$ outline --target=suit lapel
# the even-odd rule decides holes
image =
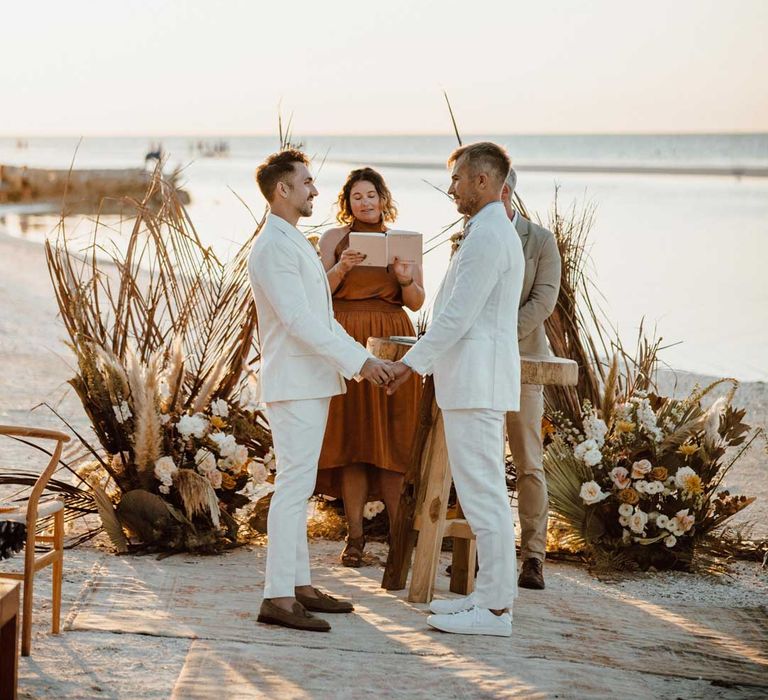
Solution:
[[[518,212],[515,223],[515,227],[520,238],[523,249],[525,250],[530,234],[530,222],[519,214]]]
[[[332,310],[332,298],[326,272],[315,249],[309,241],[291,224],[280,217],[270,214],[271,220],[274,226],[302,251],[312,262],[321,273],[324,283],[328,308]]]

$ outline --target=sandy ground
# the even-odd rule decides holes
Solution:
[[[394,595],[377,589],[382,571],[380,564],[353,571],[335,564],[341,543],[320,541],[311,543],[312,563],[319,585],[356,603],[355,616],[328,616],[334,629],[328,636],[282,630],[255,623],[263,577],[264,549],[244,548],[219,557],[175,556],[158,562],[152,557],[119,557],[93,546],[67,552],[64,589],[64,632],[58,636],[49,635],[49,576],[40,576],[34,618],[32,656],[20,661],[19,698],[435,698],[547,697],[708,698],[759,698],[768,694],[768,627],[765,607],[768,579],[756,565],[738,564],[735,578],[728,580],[681,574],[638,575],[609,582],[598,581],[578,565],[548,563],[546,592],[522,591],[515,608],[515,633],[511,639],[462,637],[430,631],[425,622],[425,606],[406,603],[403,591]],[[716,634],[716,620],[739,610],[750,619],[743,622],[744,638]],[[209,585],[210,595],[193,598],[204,619],[191,620],[183,598]],[[581,601],[581,612],[593,610],[594,616],[573,616],[573,600]],[[684,643],[675,630],[694,633],[695,647]],[[220,590],[230,591],[236,610],[217,597]],[[382,561],[386,547],[374,542],[369,550]],[[447,577],[438,577],[437,595],[446,595]],[[690,600],[704,616],[696,621]],[[206,615],[207,605],[221,614]]]
[[[301,636],[275,647],[266,628],[255,625],[252,644],[227,637],[204,640],[183,637],[73,628],[56,638],[48,635],[49,590],[45,574],[36,600],[33,657],[21,661],[20,698],[117,698],[208,697],[208,691],[219,697],[358,697],[375,693],[380,697],[491,697],[510,694],[522,697],[587,697],[560,680],[609,672],[617,685],[608,689],[632,697],[762,697],[768,694],[768,671],[764,684],[743,686],[687,677],[682,666],[679,673],[651,669],[645,674],[588,664],[589,651],[582,663],[563,662],[529,648],[492,647],[487,660],[496,664],[492,680],[476,658],[468,664],[465,651],[445,641],[445,635],[425,639],[443,649],[438,666],[421,664],[419,654],[394,656],[348,652],[349,639],[322,652],[307,648]],[[0,385],[0,423],[62,427],[57,417],[38,403],[50,401],[79,429],[87,430],[87,422],[78,402],[66,384],[71,371],[41,246],[0,234],[0,362],[5,369]],[[717,579],[678,573],[631,575],[609,582],[596,580],[581,567],[550,562],[547,566],[548,600],[577,593],[593,600],[596,611],[606,599],[629,598],[657,604],[691,601],[730,611],[763,606],[763,621],[768,590],[768,572],[755,564],[737,564],[730,577]],[[740,515],[740,522],[755,522],[755,535],[768,536],[768,484],[764,443],[759,441],[732,471],[727,485],[759,499]],[[118,559],[90,545],[67,553],[65,572],[65,616],[71,616],[93,582],[100,562]],[[768,424],[768,387],[764,382],[741,385],[735,402],[748,408],[748,422],[756,426]],[[15,466],[40,467],[39,455],[6,439],[0,446],[0,469]],[[320,542],[313,544],[313,557],[328,570],[329,589],[337,579],[332,566],[340,544]],[[662,386],[683,393],[696,382],[707,383],[708,378],[683,373],[665,374]],[[255,554],[243,550],[220,560],[242,574],[249,571]],[[390,598],[373,596],[369,611],[371,621],[386,613]],[[424,619],[409,609],[405,628],[422,632]],[[135,559],[138,579],[154,559]],[[517,607],[541,600],[524,591]],[[217,565],[215,559],[198,559],[204,572]],[[225,683],[230,692],[215,692],[213,682]],[[214,663],[211,659],[230,659],[229,665]],[[380,569],[368,573],[372,579],[380,577]],[[256,649],[263,666],[252,660]],[[447,676],[435,673],[444,664]],[[261,595],[255,588],[254,601]]]

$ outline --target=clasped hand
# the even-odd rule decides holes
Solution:
[[[410,367],[401,361],[393,362],[382,360],[375,358],[369,358],[364,364],[360,371],[360,375],[377,386],[386,388],[387,394],[392,395],[410,376],[412,371]]]

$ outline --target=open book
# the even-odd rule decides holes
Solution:
[[[349,248],[364,254],[368,257],[360,265],[375,267],[386,267],[392,264],[395,257],[399,257],[400,260],[422,264],[422,235],[416,232],[397,230],[390,230],[384,235],[380,233],[371,233],[351,232],[349,236]]]

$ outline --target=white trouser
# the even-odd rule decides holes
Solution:
[[[496,610],[511,607],[517,594],[515,538],[513,517],[507,492],[504,463],[505,441],[504,429],[505,413],[488,409],[443,410],[443,417],[449,460],[456,491],[467,521],[476,537],[479,568],[473,597],[478,606]]]
[[[311,581],[307,535],[307,502],[313,492],[316,482],[318,462],[326,427],[330,398],[274,402],[266,404],[266,415],[271,429],[276,459],[276,471],[275,487],[268,514],[268,543],[264,598],[293,597],[295,586],[309,585]]]

